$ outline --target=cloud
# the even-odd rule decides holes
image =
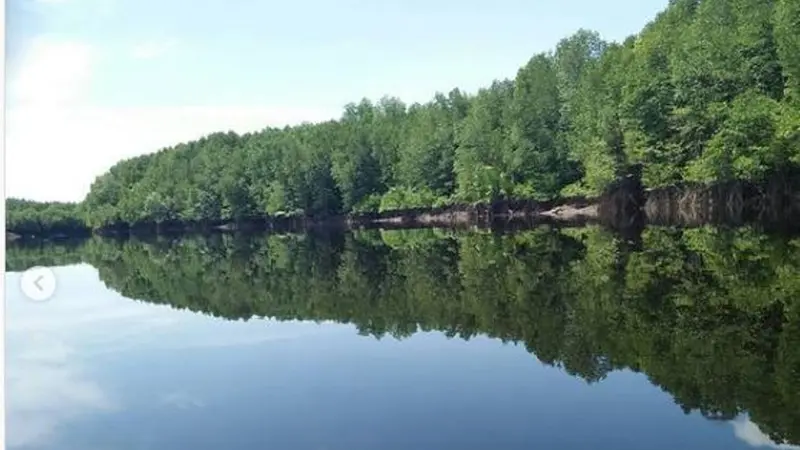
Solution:
[[[82,42],[57,40],[53,37],[43,36],[31,41],[9,85],[9,99],[12,107],[47,109],[57,108],[72,103],[86,96],[91,81],[92,65],[95,55],[92,47]]]
[[[280,322],[268,321],[262,325],[269,325],[270,329],[254,333],[247,329],[245,333],[236,334],[232,331],[228,333],[222,338],[218,335],[209,335],[199,336],[190,340],[177,342],[173,341],[165,342],[161,345],[162,349],[180,350],[222,348],[252,346],[270,343],[278,343],[328,335],[351,335],[354,331],[354,327],[338,324],[322,327],[315,323],[291,322]],[[334,324],[328,321],[327,325]],[[231,321],[231,325],[236,323]]]
[[[746,416],[743,416],[731,422],[734,428],[735,436],[752,447],[761,448],[771,448],[781,450],[800,450],[800,446],[784,444],[777,444],[761,431],[759,427]]]
[[[9,106],[6,112],[6,196],[40,200],[79,201],[87,194],[94,179],[122,159],[152,152],[214,132],[231,130],[240,133],[260,130],[268,126],[280,126],[302,122],[327,120],[338,115],[340,111],[329,108],[297,108],[277,106],[222,106],[188,105],[141,107],[110,107],[93,105],[90,98],[92,82],[98,76],[97,63],[101,55],[98,49],[84,42],[59,40],[51,37],[40,37],[32,43],[18,67],[10,75]],[[153,55],[158,46],[140,49],[140,56]]]
[[[119,336],[135,336],[134,332],[139,330],[139,336],[147,336],[153,329],[144,325],[166,308],[146,308],[141,304],[125,301],[113,301],[97,292],[105,292],[97,277],[96,270],[87,265],[55,268],[57,276],[64,281],[50,303],[40,304],[27,301],[17,289],[7,290],[6,389],[7,445],[11,448],[25,448],[42,447],[57,441],[68,427],[88,416],[105,414],[121,411],[124,393],[114,393],[91,377],[97,370],[95,357],[104,350],[118,353],[126,348]],[[9,273],[5,276],[7,286],[18,285],[20,273]]]
[[[113,411],[118,405],[94,382],[86,377],[80,363],[75,357],[75,350],[59,339],[44,333],[31,333],[25,338],[22,348],[14,347],[14,352],[9,352],[6,370],[6,406],[8,426],[7,444],[10,448],[19,447],[38,446],[52,439],[64,425],[86,414]]]
[[[150,59],[162,56],[174,48],[177,44],[176,40],[171,39],[167,40],[156,41],[156,40],[140,43],[134,46],[131,50],[131,57],[135,59]]]
[[[168,407],[180,409],[201,408],[205,406],[205,402],[201,399],[186,392],[179,391],[173,392],[164,395],[159,399],[158,404]]]
[[[119,160],[151,152],[183,142],[196,139],[212,132],[232,130],[240,133],[262,129],[269,125],[279,125],[296,123],[306,120],[324,120],[334,116],[332,111],[297,108],[239,107],[197,107],[125,108],[102,108],[88,107],[56,109],[36,108],[20,108],[7,112],[6,162],[8,168],[6,185],[7,195],[42,200],[80,201],[88,192],[91,182]]]

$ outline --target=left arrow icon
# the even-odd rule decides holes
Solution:
[[[56,279],[55,275],[51,269],[45,267],[37,266],[24,271],[20,280],[20,286],[23,294],[31,300],[38,301],[45,301],[52,297],[56,289]]]

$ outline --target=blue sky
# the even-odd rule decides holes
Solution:
[[[245,0],[8,0],[7,182],[5,194],[43,200],[81,200],[93,179],[119,160],[220,130],[251,131],[262,127],[337,117],[345,103],[365,97],[376,99],[388,93],[409,102],[430,100],[434,93],[457,87],[473,91],[497,78],[511,77],[534,53],[551,49],[560,39],[583,27],[599,31],[608,40],[619,40],[638,31],[667,5],[667,0],[563,0],[559,2],[446,0],[338,1],[307,0],[288,2]]]

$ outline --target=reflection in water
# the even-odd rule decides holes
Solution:
[[[770,448],[784,450],[795,450],[800,449],[800,446],[788,444],[778,444],[774,441],[761,430],[758,425],[749,420],[745,415],[732,422],[736,437],[753,447],[762,448]]]
[[[133,302],[104,288],[98,278],[97,270],[87,265],[56,267],[55,272],[60,282],[56,295],[46,303],[26,301],[19,290],[19,273],[7,273],[7,344],[6,373],[8,449],[25,449],[161,448],[158,437],[138,435],[136,403],[146,402],[147,407],[166,415],[207,408],[203,390],[192,385],[191,377],[197,377],[197,373],[173,371],[176,382],[165,382],[152,376],[160,370],[149,365],[153,355],[160,352],[187,360],[186,352],[210,349],[246,348],[260,343],[283,342],[316,335],[330,335],[333,330],[321,330],[313,324],[273,323],[266,328],[263,323],[237,324],[233,322],[221,323],[207,317],[177,311],[167,306]],[[132,422],[135,436],[117,436],[120,427],[105,428],[99,418],[119,418],[123,423]],[[125,361],[123,373],[119,373],[120,361]],[[147,389],[136,388],[143,383],[150,385]]]
[[[79,363],[72,362],[72,349],[57,341],[49,341],[45,338],[33,334],[31,343],[21,348],[18,356],[7,359],[6,388],[9,393],[6,409],[9,419],[7,423],[9,434],[8,446],[12,448],[34,446],[51,438],[58,430],[61,424],[70,422],[74,418],[91,411],[110,411],[116,406],[102,390],[83,373]]]
[[[599,228],[560,230],[544,228],[507,235],[480,233],[455,234],[437,230],[367,232],[330,236],[219,236],[148,242],[93,239],[74,247],[8,248],[7,269],[16,271],[35,264],[66,264],[85,262],[97,268],[102,282],[125,297],[229,319],[274,318],[280,320],[313,320],[353,324],[361,334],[405,338],[427,330],[467,339],[482,335],[521,344],[539,360],[593,384],[606,378],[611,372],[625,369],[645,374],[650,382],[662,388],[685,413],[698,412],[711,421],[731,421],[734,436],[747,445],[789,449],[800,441],[800,299],[800,240],[767,236],[748,229],[728,230],[705,228],[686,230],[647,228],[638,242],[627,241]],[[164,394],[159,404],[187,410],[206,407],[208,401],[178,387]],[[113,408],[114,402],[86,386],[74,389],[75,397],[62,399],[87,408]],[[63,359],[71,347],[48,343],[46,350]],[[221,345],[215,335],[204,334],[187,341]],[[74,371],[49,378],[65,384],[79,376]],[[253,334],[241,334],[237,346],[253,340]],[[292,335],[288,328],[284,336],[274,334],[256,339],[280,339]],[[11,416],[24,421],[24,406]],[[24,371],[23,360],[8,364]]]
[[[6,326],[8,352],[6,362],[6,371],[8,446],[12,448],[37,448],[54,437],[64,425],[90,413],[115,411],[119,404],[90,377],[84,363],[87,351],[95,340],[81,332],[95,321],[109,322],[125,311],[115,311],[111,316],[101,309],[90,311],[78,304],[67,305],[55,303],[59,315],[44,317],[36,313],[42,308],[42,304],[10,301],[18,297],[19,274],[13,273],[7,276],[6,283],[10,299],[7,305],[8,320]],[[56,269],[57,277],[68,279],[78,271],[73,267]],[[76,296],[75,301],[80,302],[82,297]],[[82,345],[74,345],[80,339]],[[67,291],[73,287],[68,283]]]

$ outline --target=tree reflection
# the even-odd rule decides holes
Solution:
[[[610,371],[628,369],[645,373],[654,384],[669,392],[685,412],[698,411],[711,420],[730,420],[744,413],[776,442],[800,443],[800,332],[800,240],[764,235],[752,229],[690,229],[647,228],[636,246],[601,228],[562,230],[541,228],[507,235],[478,232],[458,234],[436,230],[404,231],[364,231],[346,235],[218,236],[152,241],[91,239],[78,246],[9,247],[6,269],[17,270],[35,264],[92,263],[106,285],[132,299],[169,305],[229,319],[274,318],[285,320],[331,320],[354,324],[365,336],[405,338],[420,330],[438,330],[451,337],[467,339],[480,334],[522,344],[540,360],[593,383],[602,380]]]

